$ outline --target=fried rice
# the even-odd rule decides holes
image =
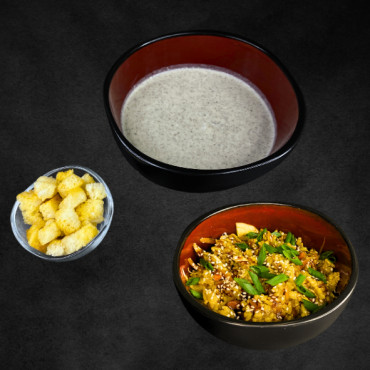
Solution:
[[[315,249],[307,249],[303,244],[301,237],[296,237],[290,232],[286,233],[276,230],[272,232],[265,229],[256,230],[256,232],[250,232],[245,235],[228,234],[224,233],[219,239],[201,238],[200,242],[213,245],[206,250],[194,243],[193,247],[199,258],[196,262],[189,258],[190,266],[186,284],[189,293],[211,310],[224,316],[241,320],[255,322],[276,322],[297,319],[307,316],[317,311],[334,300],[336,296],[336,288],[340,278],[340,273],[335,271],[335,258],[329,250],[321,254]]]

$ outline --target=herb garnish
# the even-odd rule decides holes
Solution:
[[[266,283],[267,283],[272,286],[276,286],[276,285],[285,281],[289,279],[289,276],[288,276],[284,274],[280,274],[266,281]]]
[[[186,284],[187,286],[192,285],[197,285],[200,279],[199,277],[191,277],[187,280]]]
[[[249,271],[249,274],[252,279],[253,282],[255,287],[259,294],[261,294],[265,293],[265,291],[262,285],[262,284],[258,278],[257,274],[251,271]]]
[[[257,265],[262,266],[264,262],[266,257],[266,249],[264,245],[263,245],[260,250],[259,253],[257,261]]]
[[[213,271],[214,269],[214,268],[211,263],[207,261],[203,258],[200,258],[199,262],[200,264],[201,265],[208,270],[209,270]]]
[[[335,263],[336,261],[336,257],[334,256],[334,252],[332,251],[326,251],[321,254],[319,259],[322,260],[328,259],[330,262]]]
[[[243,242],[239,243],[235,243],[235,245],[239,247],[242,251],[245,251],[246,249],[250,249],[249,245]]]
[[[245,291],[249,294],[252,295],[259,295],[259,293],[256,288],[253,287],[247,280],[240,278],[234,278],[234,281]]]
[[[325,283],[327,282],[325,275],[318,271],[312,268],[308,268],[308,272],[313,276],[322,281]]]
[[[195,298],[199,299],[203,299],[203,297],[202,293],[190,288],[190,290],[189,288],[190,292]]]

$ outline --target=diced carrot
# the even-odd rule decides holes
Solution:
[[[232,300],[234,301],[229,301],[227,304],[228,307],[234,310],[235,310],[240,303],[240,301],[236,300]]]
[[[215,281],[219,281],[220,280],[222,276],[219,274],[215,274],[214,273],[213,278]]]
[[[305,252],[301,252],[298,257],[298,258],[302,260],[302,259],[306,258],[306,253]]]

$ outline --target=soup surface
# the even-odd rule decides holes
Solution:
[[[156,160],[180,167],[198,169],[223,169],[237,167],[260,160],[269,154],[273,146],[275,138],[275,121],[272,111],[263,95],[248,81],[223,70],[191,65],[161,70],[142,80],[131,90],[124,102],[121,114],[121,120],[123,133],[130,143],[143,153]]]

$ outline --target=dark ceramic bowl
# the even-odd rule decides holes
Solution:
[[[230,343],[253,349],[281,349],[305,342],[317,336],[329,327],[340,315],[349,301],[357,282],[359,269],[355,251],[349,240],[337,226],[321,214],[309,209],[293,205],[262,203],[253,203],[227,207],[210,213],[194,221],[185,231],[178,244],[173,263],[173,276],[176,287],[185,306],[197,322],[212,334]],[[184,285],[185,279],[183,272],[189,268],[188,258],[198,260],[192,247],[194,242],[206,249],[199,240],[203,237],[217,238],[224,232],[230,233],[235,231],[235,222],[243,222],[251,224],[259,228],[266,228],[270,230],[278,229],[285,232],[290,231],[295,235],[301,236],[306,247],[319,250],[324,243],[323,250],[333,250],[337,259],[336,267],[341,277],[338,286],[339,296],[330,304],[319,311],[304,318],[284,322],[264,323],[247,322],[228,318],[214,312],[207,308],[189,294]]]
[[[229,188],[250,181],[275,167],[294,147],[302,129],[303,103],[298,89],[286,70],[275,56],[254,43],[232,35],[213,32],[189,32],[163,36],[144,43],[129,50],[120,57],[110,70],[104,83],[104,100],[106,111],[113,134],[121,150],[130,163],[144,175],[153,181],[165,186],[186,191],[209,191]],[[201,64],[225,69],[238,74],[248,79],[264,94],[274,113],[276,121],[276,139],[270,155],[256,162],[239,167],[216,170],[202,170],[182,168],[154,160],[136,149],[123,135],[121,127],[121,111],[124,100],[131,89],[143,78],[160,69],[181,64]]]

